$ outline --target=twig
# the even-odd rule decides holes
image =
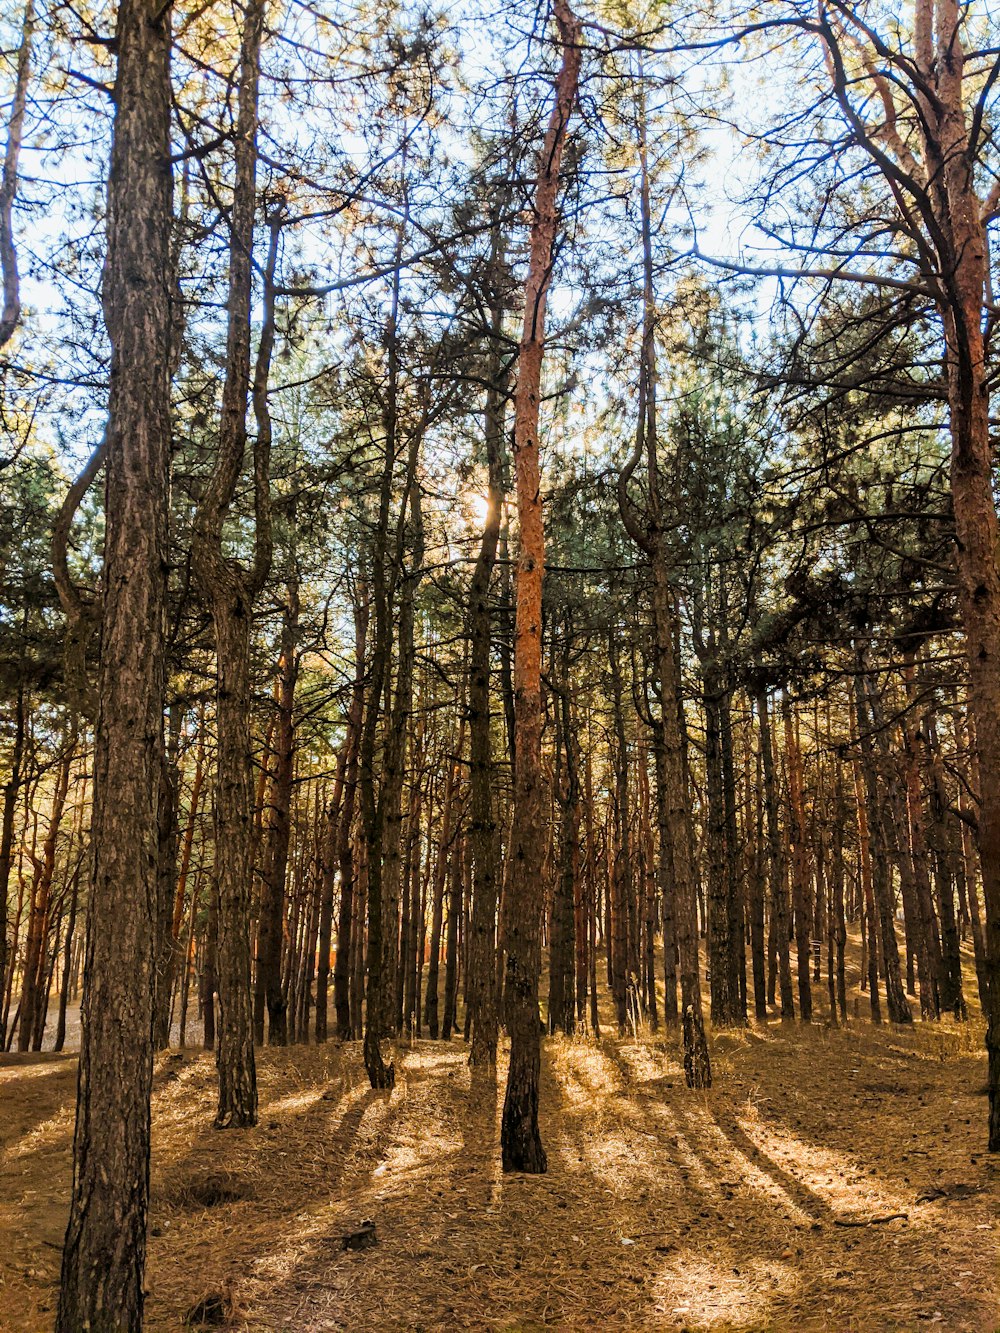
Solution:
[[[897,1219],[908,1220],[908,1214],[899,1212],[882,1216],[859,1220],[835,1219],[834,1224],[841,1227],[862,1227],[887,1223]]]

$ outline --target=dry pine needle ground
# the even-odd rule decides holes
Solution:
[[[979,1024],[896,1031],[860,1022],[847,1031],[773,1025],[715,1041],[716,1087],[706,1094],[686,1090],[674,1047],[660,1040],[546,1041],[543,1054],[542,1127],[551,1166],[546,1177],[502,1177],[497,1166],[498,1091],[491,1082],[472,1082],[463,1045],[423,1041],[397,1049],[398,1086],[392,1096],[368,1090],[358,1047],[297,1048],[260,1053],[262,1122],[256,1132],[215,1133],[213,1058],[191,1052],[159,1059],[153,1112],[154,1152],[147,1319],[149,1330],[179,1330],[194,1307],[229,1330],[563,1329],[910,1330],[928,1327],[991,1333],[1000,1325],[997,1262],[998,1166],[982,1152],[985,1110]],[[0,1065],[0,1327],[7,1333],[33,1333],[50,1328],[70,1181],[75,1061],[67,1056],[6,1057]],[[342,1249],[341,1236],[369,1217],[377,1224],[379,1244],[356,1252]]]

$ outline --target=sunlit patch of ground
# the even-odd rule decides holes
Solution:
[[[929,1328],[988,1333],[1000,1327],[997,1262],[998,1170],[985,1152],[981,1032],[948,1024],[897,1032],[860,1022],[843,1031],[775,1024],[714,1040],[715,1087],[700,1094],[685,1089],[675,1038],[547,1040],[543,1049],[542,1127],[550,1164],[545,1177],[502,1177],[496,1155],[502,1084],[470,1076],[463,1044],[422,1041],[396,1050],[397,1086],[392,1095],[369,1090],[357,1045],[260,1052],[261,1123],[255,1131],[218,1133],[210,1128],[216,1095],[213,1059],[192,1051],[157,1060],[147,1328],[175,1333],[197,1299],[214,1292],[223,1296],[231,1333],[317,1333],[321,1330],[482,1329],[897,1330]],[[75,1065],[71,1059],[38,1056],[0,1062],[0,1330],[23,1333],[50,1329],[69,1187]],[[377,1223],[379,1242],[372,1250],[344,1251],[340,1238],[368,1218]]]

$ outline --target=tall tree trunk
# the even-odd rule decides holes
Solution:
[[[835,999],[841,1023],[846,1023],[847,1012],[845,948],[847,939],[845,905],[844,832],[847,815],[843,789],[843,763],[838,761],[836,768],[831,859],[830,905],[831,929],[834,946],[835,991],[831,998],[831,1007]]]
[[[15,823],[15,815],[23,779],[22,770],[27,723],[27,698],[22,674],[19,679],[15,705],[14,734],[11,747],[9,772],[4,787],[4,801],[2,823],[0,827],[0,997],[5,991],[9,965],[7,927],[9,915],[9,885],[13,854]],[[5,1015],[0,1015],[0,1051],[6,1048]]]
[[[490,704],[490,661],[491,633],[490,586],[499,544],[503,498],[503,428],[510,365],[504,362],[501,342],[504,308],[499,291],[499,274],[505,262],[500,223],[493,227],[491,239],[491,276],[497,289],[491,308],[491,338],[484,432],[488,479],[487,504],[482,536],[469,591],[469,627],[470,821],[469,835],[473,868],[469,998],[472,1024],[470,1065],[495,1066],[499,1012],[496,991],[496,927],[501,869],[500,842],[492,789],[493,765]]]
[[[610,877],[609,913],[610,917],[609,953],[609,973],[619,1035],[626,1033],[630,1017],[634,1018],[634,982],[630,972],[628,899],[633,889],[633,869],[631,851],[631,827],[629,793],[629,760],[623,708],[623,685],[618,650],[618,627],[612,623],[608,629],[608,649],[615,742],[612,752],[614,783],[612,807],[614,824],[614,849]]]
[[[355,653],[355,672],[345,738],[346,764],[343,807],[338,836],[338,858],[340,877],[340,902],[338,919],[337,948],[334,969],[334,997],[338,1038],[343,1041],[352,1039],[356,1034],[351,1013],[350,996],[352,930],[355,908],[355,872],[353,830],[359,767],[359,758],[364,704],[367,636],[369,613],[367,585],[359,582],[354,603]]]
[[[423,529],[419,486],[410,482],[411,560],[402,582],[397,638],[397,666],[395,690],[385,749],[379,800],[385,811],[381,851],[383,862],[384,983],[386,988],[384,1026],[386,1033],[397,1031],[394,997],[399,961],[399,927],[403,872],[403,797],[407,755],[407,739],[413,703],[414,633],[415,597],[422,576],[423,548]]]
[[[69,893],[70,900],[69,915],[64,943],[59,1005],[56,1033],[53,1048],[55,1052],[63,1051],[65,1044],[68,1008],[72,982],[73,971],[72,964],[79,895],[79,882],[82,865],[78,864],[71,881]]]
[[[951,478],[960,604],[967,642],[970,711],[974,719],[980,772],[980,805],[977,829],[986,912],[986,970],[989,979],[987,1017],[988,1082],[990,1093],[988,1149],[1000,1152],[1000,577],[993,449],[990,432],[990,380],[983,329],[983,306],[989,292],[985,208],[976,196],[974,176],[976,158],[965,113],[964,6],[957,0],[939,0],[934,7],[936,50],[931,48],[930,4],[921,5],[920,66],[937,96],[921,100],[931,198],[940,215],[943,244],[940,310],[944,321],[951,439]]]
[[[514,664],[516,753],[505,944],[506,951],[505,1006],[511,1049],[501,1128],[502,1167],[506,1171],[545,1172],[547,1162],[538,1127],[538,1087],[540,1064],[540,1029],[538,1009],[539,959],[538,939],[543,863],[541,732],[542,585],[545,559],[538,432],[547,297],[556,238],[559,173],[578,86],[582,54],[580,24],[566,0],[554,0],[562,57],[535,190],[514,412],[514,455],[519,526]]]
[[[281,971],[286,879],[291,829],[291,802],[294,766],[294,711],[299,662],[297,647],[300,601],[297,575],[289,579],[282,615],[282,628],[277,687],[277,723],[275,729],[275,761],[266,820],[266,844],[263,862],[255,987],[255,1024],[258,1041],[263,1039],[263,1009],[266,1004],[268,1019],[268,1042],[272,1045],[286,1045],[288,1040],[288,997],[282,982]]]
[[[806,827],[802,778],[801,754],[797,734],[797,720],[786,693],[782,700],[782,716],[785,738],[792,848],[792,900],[796,955],[800,1018],[803,1023],[811,1022],[812,1006],[810,971],[810,937],[812,918],[809,903],[809,867],[806,843]]]
[[[399,345],[400,278],[406,216],[397,230],[393,281],[385,335],[387,354],[387,387],[383,409],[384,447],[374,548],[373,606],[375,624],[369,690],[359,752],[361,813],[367,859],[368,933],[364,1060],[372,1088],[392,1088],[395,1067],[384,1063],[380,1043],[389,1017],[388,995],[392,977],[387,974],[385,888],[398,895],[398,847],[405,719],[400,729],[392,716],[383,748],[381,775],[376,774],[381,705],[390,683],[393,640],[393,616],[397,580],[403,565],[408,516],[415,532],[414,565],[407,577],[409,581],[420,563],[421,527],[416,469],[422,429],[412,430],[407,446],[406,469],[393,546],[390,546],[390,514],[399,435],[398,397],[400,384]],[[407,633],[407,599],[404,591],[400,630]],[[413,669],[404,648],[399,676]],[[402,683],[405,699],[412,685],[405,678]],[[388,884],[384,876],[391,861]],[[391,830],[386,825],[393,810]]]
[[[704,1029],[698,949],[697,882],[686,763],[676,601],[670,582],[669,552],[660,491],[657,420],[656,312],[652,249],[652,229],[645,112],[640,113],[639,148],[641,174],[641,222],[644,278],[643,327],[635,449],[618,478],[618,504],[628,535],[649,559],[652,579],[652,606],[660,707],[661,762],[658,768],[661,833],[669,828],[669,837],[660,839],[660,857],[669,857],[669,879],[672,885],[681,992],[685,1079],[690,1088],[711,1086],[711,1064]],[[628,495],[628,483],[645,452],[649,507],[643,523]],[[661,867],[661,884],[667,879],[668,869]]]
[[[731,993],[732,971],[729,958],[733,947],[728,897],[728,878],[726,874],[725,819],[723,792],[720,703],[722,689],[718,671],[703,664],[703,688],[702,701],[705,720],[706,746],[705,766],[706,770],[708,873],[708,930],[711,1014],[713,1026],[728,1026],[736,1022],[734,1000]]]
[[[149,1180],[150,1100],[152,1074],[153,950],[156,895],[156,816],[164,693],[164,653],[170,441],[171,292],[170,11],[156,0],[121,0],[117,14],[115,112],[109,180],[104,306],[111,348],[99,709],[96,733],[92,824],[93,874],[88,907],[87,953],[70,1212],[63,1255],[56,1333],[103,1332],[142,1327]]]
[[[413,1035],[416,1010],[417,978],[417,958],[422,927],[420,891],[420,833],[423,804],[422,780],[417,780],[414,785],[410,810],[403,891],[407,905],[406,916],[406,927],[401,945],[402,955],[402,975],[400,980],[399,1021],[401,1029],[408,1035]]]
[[[187,937],[183,952],[183,968],[181,978],[179,1031],[178,1042],[181,1049],[186,1045],[188,1008],[192,975],[194,970],[197,917],[200,900],[202,873],[200,869],[195,877],[191,898],[191,905],[187,929]]]
[[[862,990],[867,977],[872,1021],[881,1023],[875,927],[875,908],[869,823],[860,760],[855,752],[852,764],[858,834],[858,851],[862,898]],[[851,709],[852,732],[857,733],[859,724],[852,700]]]
[[[756,799],[753,803],[753,811],[746,814],[746,829],[753,829],[753,850],[748,862],[750,871],[750,889],[748,911],[750,935],[755,1017],[758,1022],[766,1022],[768,1016],[767,999],[765,922],[765,902],[767,895],[767,864],[769,859],[764,827],[765,807],[763,796],[763,757],[759,748],[756,755]],[[746,756],[745,787],[748,801],[751,799],[750,765],[753,761],[751,748],[748,744]]]
[[[951,1011],[957,1019],[965,1019],[966,1011],[962,981],[960,939],[955,910],[955,863],[962,854],[960,843],[955,847],[957,830],[951,828],[948,813],[950,804],[933,714],[929,711],[924,718],[922,730],[925,737],[925,748],[930,779],[930,844],[932,848],[941,924],[941,968],[939,979],[941,1009]]]
[[[934,1019],[940,1016],[943,961],[939,925],[934,907],[929,868],[929,852],[919,763],[921,750],[919,718],[916,712],[918,702],[914,655],[911,651],[905,657],[904,674],[909,710],[903,722],[904,751],[903,760],[905,775],[907,814],[911,852],[914,870],[917,906],[924,945],[928,955],[929,993],[926,998],[921,991],[922,1018]]]
[[[172,929],[177,873],[177,862],[179,835],[178,812],[182,774],[178,758],[180,710],[175,703],[168,709],[158,796],[157,915],[154,961],[154,1048],[164,1050],[170,1043],[170,1019],[172,998],[174,941]]]
[[[874,762],[868,694],[863,675],[863,664],[855,675],[854,683],[861,755],[861,766],[868,798],[868,822],[872,837],[872,881],[882,948],[888,1017],[892,1023],[909,1023],[913,1019],[903,988],[894,918],[894,901],[887,852],[887,840],[883,823],[883,796]]]
[[[315,1038],[317,1043],[326,1042],[328,1034],[329,985],[333,932],[334,891],[337,869],[337,856],[340,822],[343,811],[348,746],[346,739],[337,756],[337,765],[332,796],[324,812],[324,831],[321,838],[319,871],[320,879],[320,894],[316,991]]]
[[[461,834],[457,833],[451,847],[448,871],[448,902],[445,956],[445,983],[441,1039],[448,1041],[457,1024],[458,969],[459,961],[459,929],[462,910],[463,885],[464,846]]]
[[[361,1037],[364,1030],[365,971],[367,955],[367,934],[365,925],[368,906],[368,865],[366,845],[359,831],[354,856],[358,868],[353,899],[354,907],[350,940],[351,948],[350,1004],[351,1028],[355,1037]]]
[[[554,891],[550,948],[550,975],[548,1005],[548,1026],[550,1032],[560,1031],[571,1036],[575,1026],[574,981],[575,903],[577,895],[580,788],[575,721],[572,715],[568,663],[564,663],[562,678],[557,687],[558,730],[565,780],[556,784],[556,796],[561,812],[559,834],[558,869]]]
[[[187,822],[181,844],[180,861],[173,898],[173,908],[170,928],[171,944],[164,986],[168,994],[172,995],[178,973],[189,953],[189,948],[181,942],[181,935],[194,842],[194,838],[205,774],[205,739],[204,708],[200,707],[197,718],[198,742]],[[193,921],[195,906],[192,898],[191,912]],[[169,1019],[170,1011],[168,1007],[166,1022],[169,1030]]]
[[[674,831],[671,826],[668,799],[668,785],[667,762],[662,720],[654,719],[653,743],[655,767],[655,793],[658,841],[656,871],[663,938],[664,964],[664,1018],[666,1025],[674,1027],[678,1022],[677,993],[677,955],[676,896],[672,873]]]
[[[224,552],[223,529],[243,469],[246,440],[246,413],[250,387],[250,329],[253,234],[256,202],[257,118],[261,49],[267,0],[249,0],[244,17],[240,51],[238,110],[235,143],[235,179],[230,225],[227,344],[218,451],[215,467],[198,506],[193,525],[192,563],[202,596],[211,608],[217,659],[216,713],[218,734],[215,815],[216,868],[219,890],[217,969],[219,1008],[217,1059],[219,1082],[216,1128],[255,1126],[258,1107],[252,1024],[250,928],[254,813],[250,724],[251,690],[250,638],[254,600],[265,582],[272,554],[269,484],[270,424],[266,403],[268,374],[274,335],[274,279],[281,215],[272,216],[270,246],[265,269],[264,314],[252,395],[258,431],[254,449],[255,538],[253,567],[247,570]]]
[[[432,914],[425,1014],[431,1038],[435,1040],[439,1037],[439,1015],[438,996],[442,930],[444,923],[444,903],[447,881],[448,861],[454,840],[453,827],[453,811],[456,800],[458,765],[453,759],[448,761],[441,829],[434,869],[432,897]]]
[[[57,775],[41,858],[33,858],[35,867],[29,894],[29,912],[22,986],[18,1040],[18,1052],[41,1048],[33,1043],[33,1036],[39,1024],[44,997],[47,934],[50,924],[51,899],[56,859],[56,850],[68,789],[75,748],[75,735],[66,740]]]
[[[793,1021],[795,1016],[793,985],[790,956],[790,925],[788,892],[787,861],[783,854],[779,816],[778,789],[775,766],[775,753],[767,688],[762,687],[757,696],[757,710],[763,778],[763,797],[766,815],[768,876],[770,887],[769,902],[775,940],[776,969],[782,1021]]]
[[[734,1026],[745,1025],[747,1020],[745,922],[746,917],[737,813],[737,799],[732,728],[732,690],[726,685],[720,700],[720,750],[721,754],[727,913],[729,925],[728,967],[729,971],[730,1019]],[[728,612],[724,606],[723,619]]]

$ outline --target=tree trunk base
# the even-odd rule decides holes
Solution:
[[[496,1064],[497,1039],[496,1035],[489,1037],[481,1035],[474,1028],[471,1048],[468,1063],[471,1068],[495,1072]]]
[[[287,1003],[283,998],[276,1001],[268,1000],[268,1044],[272,1046],[286,1046],[288,1042],[287,1015]]]
[[[988,1057],[989,1125],[988,1148],[990,1152],[1000,1152],[1000,1029],[991,1021],[987,1029],[986,1042]]]
[[[254,1128],[258,1122],[257,1112],[232,1110],[218,1113],[213,1123],[213,1128],[218,1130],[241,1129],[247,1129]]]
[[[220,1094],[218,1108],[213,1127],[220,1130],[254,1128],[258,1122],[258,1108],[255,1071],[251,1062],[247,1079],[235,1087],[226,1087],[228,1080],[223,1076],[220,1080]]]
[[[383,1059],[378,1038],[370,1027],[365,1036],[364,1051],[365,1068],[369,1078],[370,1085],[373,1090],[390,1090],[394,1087],[395,1075],[394,1062],[386,1065]]]
[[[685,1010],[683,1025],[684,1059],[685,1080],[688,1087],[694,1089],[708,1088],[712,1086],[712,1078],[711,1067],[703,1021],[692,1005]]]
[[[501,1137],[502,1168],[505,1173],[518,1172],[530,1174],[544,1174],[547,1169],[547,1157],[541,1140],[537,1122],[537,1098],[513,1098],[509,1088],[503,1110]]]

